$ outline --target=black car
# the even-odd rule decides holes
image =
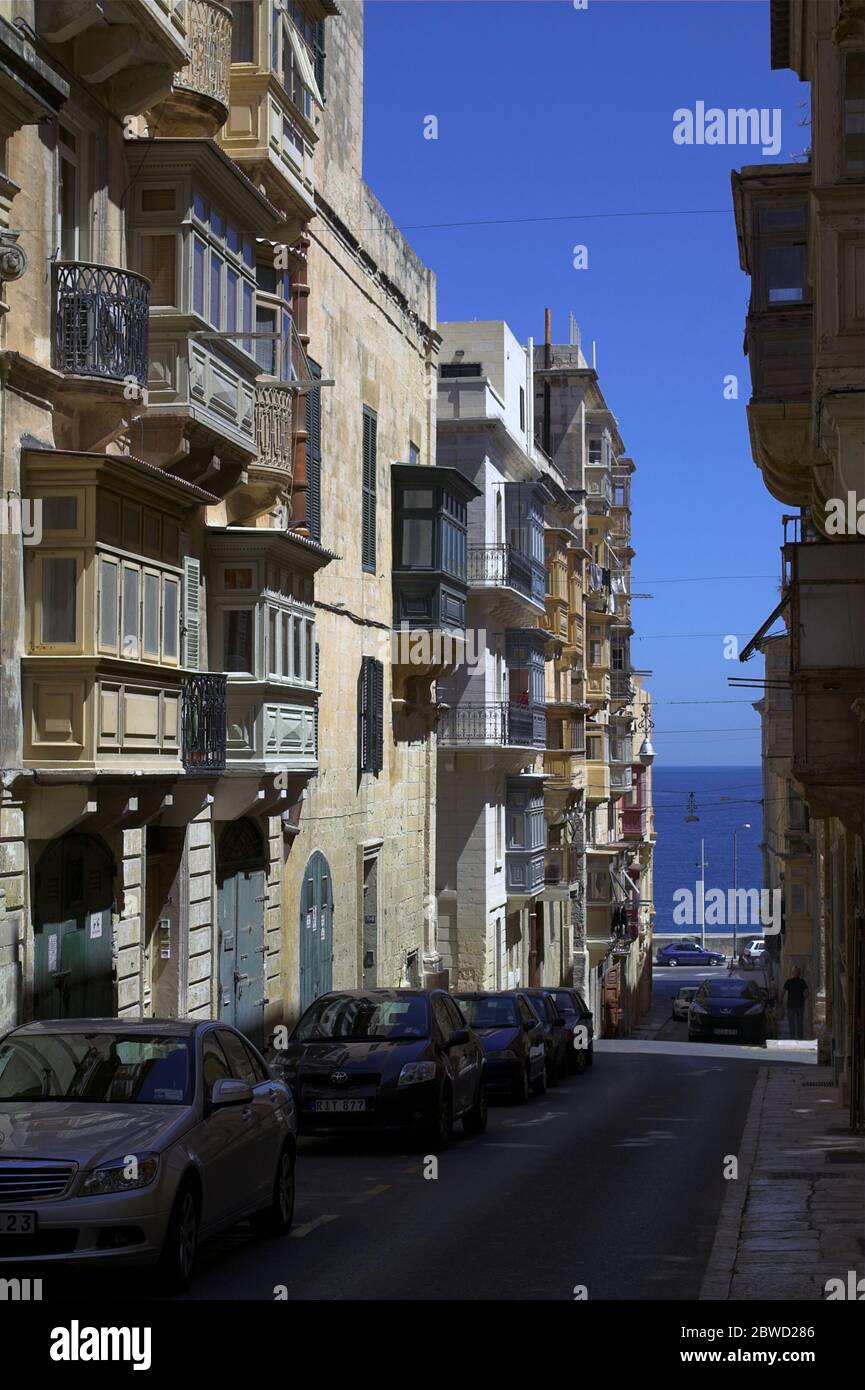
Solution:
[[[567,1071],[567,1053],[568,1045],[565,1020],[556,1007],[549,989],[538,987],[529,987],[518,991],[510,991],[510,993],[519,993],[526,997],[543,1026],[546,1057],[546,1077],[548,1085],[554,1085]]]
[[[718,1038],[735,1042],[765,1043],[769,1030],[768,1012],[771,1001],[768,992],[753,982],[734,977],[723,977],[707,980],[700,986],[690,1006],[688,1017],[688,1038],[693,1041]]]
[[[314,1000],[297,1023],[284,1050],[275,1054],[272,1065],[289,1083],[296,1099],[300,1133],[397,1130],[416,1130],[430,1148],[447,1147],[455,1120],[462,1120],[465,1132],[482,1133],[487,1123],[484,1050],[476,1034],[468,1028],[455,1000],[446,991],[396,988],[330,992]]]
[[[553,987],[548,991],[558,1011],[565,1018],[565,1032],[567,1047],[567,1066],[569,1071],[580,1074],[594,1063],[594,1043],[593,1014],[578,990],[568,987]]]
[[[521,993],[493,992],[461,992],[453,996],[470,1027],[480,1038],[486,1058],[486,1083],[488,1092],[506,1094],[521,1104],[528,1101],[530,1092],[543,1093],[546,1089],[546,1051],[542,1024],[525,997]]]

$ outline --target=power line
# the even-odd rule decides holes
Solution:
[[[759,733],[761,728],[760,724],[756,724],[753,728],[749,726],[734,726],[730,728],[698,728],[665,730],[655,727],[652,732],[657,735],[662,734],[691,734],[745,732],[754,733]]]
[[[528,223],[549,223],[578,220],[597,220],[688,216],[730,214],[731,208],[721,209],[689,209],[588,213],[467,220],[430,224],[400,224],[399,231],[406,231],[527,224]],[[379,228],[369,228],[362,231],[377,231]]]
[[[726,575],[722,576],[688,576],[668,578],[648,578],[633,576],[632,583],[645,584],[707,582],[717,582],[731,580],[777,579],[778,575]]]

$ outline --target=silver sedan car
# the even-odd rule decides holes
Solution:
[[[235,1029],[213,1021],[92,1019],[34,1022],[11,1031],[0,1042],[0,1263],[158,1264],[161,1286],[178,1291],[190,1283],[199,1239],[247,1217],[265,1233],[282,1234],[292,1225],[295,1188],[296,1113],[290,1089],[272,1076],[257,1050]]]

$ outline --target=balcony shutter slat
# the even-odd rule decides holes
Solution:
[[[362,541],[362,566],[364,570],[374,572],[376,565],[376,482],[377,446],[377,418],[374,412],[365,406],[363,416]]]
[[[377,773],[381,771],[383,764],[383,685],[383,664],[374,659],[371,663],[371,671],[372,683],[370,704],[372,717],[371,750],[372,770]]]
[[[368,737],[369,723],[368,717],[369,677],[368,666],[369,658],[363,656],[358,685],[358,757],[359,769],[362,773],[368,770],[368,753],[369,741]]]
[[[199,670],[200,663],[200,560],[188,556],[183,558],[183,569],[182,602],[183,607],[182,626],[182,665],[189,670]]]
[[[307,393],[307,488],[306,503],[307,523],[312,539],[321,542],[321,388],[319,387]],[[321,379],[321,367],[310,359],[309,366],[311,375],[316,380]]]

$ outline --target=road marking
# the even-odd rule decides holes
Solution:
[[[362,1203],[390,1189],[391,1184],[381,1184],[370,1189],[349,1199],[349,1204],[357,1204]]]
[[[503,1121],[503,1127],[514,1128],[529,1127],[536,1126],[547,1121],[560,1117],[567,1112],[546,1112],[545,1114],[535,1117],[530,1120],[519,1122],[515,1120],[507,1120]]]
[[[501,1147],[511,1149],[544,1148],[546,1146],[538,1144],[514,1142],[488,1141],[483,1146],[484,1148],[489,1147]]]
[[[420,1166],[412,1165],[400,1171],[404,1174],[415,1175],[421,1171]]]
[[[303,1238],[309,1234],[315,1229],[323,1225],[338,1219],[337,1214],[326,1214],[318,1217],[302,1225],[295,1228],[289,1232],[290,1237],[296,1239]]]

